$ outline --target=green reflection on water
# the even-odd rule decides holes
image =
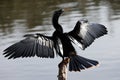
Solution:
[[[92,1],[88,0],[76,0],[78,1],[74,0],[0,0],[0,28],[2,32],[3,32],[7,31],[5,30],[14,26],[14,22],[17,20],[19,20],[21,24],[23,22],[26,26],[24,27],[31,28],[32,28],[38,25],[44,25],[43,22],[43,21],[48,20],[48,23],[51,19],[48,19],[49,17],[51,18],[52,14],[52,13],[55,9],[60,8],[58,5],[65,3],[73,2],[77,2],[79,4],[73,8],[74,7],[70,7],[74,9],[80,10],[80,14],[82,14],[82,16],[86,16],[87,12],[88,14],[89,8],[90,6],[94,6],[94,9],[99,9],[100,4],[106,5],[106,6],[111,8],[112,14],[113,15],[119,15],[120,13],[120,1],[118,0],[90,0]],[[11,30],[7,30],[11,32],[12,29],[9,29]],[[60,7],[62,8],[62,6]],[[117,18],[119,18],[118,16]],[[45,19],[46,17],[47,19]]]

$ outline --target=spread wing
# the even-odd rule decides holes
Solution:
[[[105,26],[101,24],[93,23],[91,23],[91,24],[85,21],[84,22],[78,21],[74,29],[70,32],[68,34],[70,38],[74,43],[78,44],[78,46],[80,46],[83,50],[93,43],[95,39],[100,37],[106,34],[107,34],[107,30]]]
[[[12,45],[6,49],[5,48],[4,53],[5,57],[8,57],[8,59],[22,57],[33,57],[35,56],[45,58],[54,58],[54,53],[55,55],[54,50],[55,52],[54,47],[54,43],[51,37],[49,37],[39,34],[30,34],[23,36],[26,37],[25,39],[21,40],[22,41],[16,43]]]

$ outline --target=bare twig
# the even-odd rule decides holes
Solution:
[[[67,59],[62,60],[58,66],[59,68],[58,76],[58,80],[67,80],[67,65],[69,62],[69,58],[65,58]]]

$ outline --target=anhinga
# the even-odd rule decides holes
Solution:
[[[67,33],[63,33],[63,31],[62,27],[58,22],[58,20],[60,16],[64,11],[64,9],[60,9],[55,11],[52,20],[53,25],[55,29],[55,30],[52,36],[46,36],[39,33],[33,34],[28,34],[23,37],[27,37],[26,38],[10,46],[6,49],[5,48],[4,53],[5,57],[8,57],[8,59],[14,58],[13,59],[21,57],[33,57],[35,56],[43,58],[54,58],[55,56],[55,54],[57,54],[64,59],[65,57],[70,58],[69,67],[69,71],[81,71],[83,69],[89,68],[98,64],[98,61],[93,60],[82,57],[78,55],[74,48],[72,43],[73,43],[77,44],[83,51],[86,48],[97,38],[104,35],[105,34],[107,34],[107,31],[104,25],[99,24],[95,23],[89,23],[88,20],[84,19],[77,21],[77,22],[73,30]]]

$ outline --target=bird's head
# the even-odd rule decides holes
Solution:
[[[59,16],[64,12],[64,9],[58,9],[60,10],[56,10],[54,13],[54,15]]]

